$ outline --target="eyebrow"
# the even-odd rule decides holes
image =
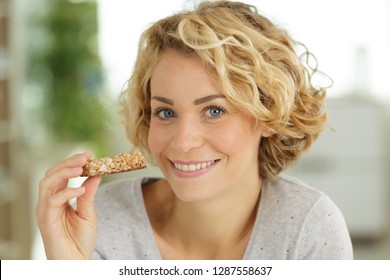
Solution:
[[[155,96],[151,98],[153,100],[154,99],[163,103],[170,105],[174,105],[174,102],[170,99],[158,96]]]
[[[203,103],[205,103],[211,101],[215,99],[222,98],[227,98],[224,95],[220,94],[216,95],[211,95],[207,96],[197,99],[192,103],[195,105],[199,105]]]
[[[193,103],[194,105],[198,105],[211,101],[215,99],[222,98],[226,98],[224,95],[220,94],[216,95],[211,95],[203,97],[200,98],[195,100]],[[155,96],[151,98],[166,104],[170,105],[174,105],[174,104],[173,100],[163,97],[159,96]]]

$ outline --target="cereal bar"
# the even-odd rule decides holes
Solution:
[[[89,160],[83,168],[83,172],[81,176],[99,176],[108,174],[112,174],[131,171],[145,168],[146,164],[144,156],[139,152],[134,153],[124,153],[110,157],[104,157],[102,158]]]

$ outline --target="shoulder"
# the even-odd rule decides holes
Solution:
[[[312,223],[311,217],[315,214],[325,217],[331,212],[339,210],[336,206],[326,194],[312,187],[297,179],[285,175],[281,175],[271,179],[266,179],[262,187],[260,209],[260,214],[263,220],[272,219],[271,223],[277,228],[284,228],[290,235],[293,231],[297,238],[307,223]]]
[[[103,213],[107,216],[108,215],[118,216],[122,212],[128,213],[129,209],[133,213],[137,213],[142,212],[145,207],[143,194],[142,190],[143,186],[148,184],[159,179],[160,178],[144,177],[139,177],[141,178],[128,179],[109,182],[101,185],[95,197],[95,207],[97,211],[98,215]]]
[[[142,190],[142,186],[155,178],[139,178],[137,179],[114,181],[101,185],[95,198],[95,205],[98,221],[98,233],[95,254],[100,256],[105,259],[134,259],[159,258],[155,250],[152,232],[145,206]]]
[[[318,190],[295,178],[290,177],[286,175],[280,175],[276,177],[271,179],[266,179],[263,185],[262,194],[266,200],[265,203],[277,204],[279,208],[283,209],[283,208],[291,210],[291,208],[298,210],[302,212],[310,211],[317,202],[323,199],[326,200],[330,200],[328,196],[324,193]]]
[[[339,209],[327,194],[319,190],[314,188],[299,180],[285,175],[281,175],[274,179],[267,182],[264,187],[265,203],[272,204],[276,204],[280,211],[286,211],[300,216],[305,226],[309,226],[310,224],[317,223],[324,224],[325,218],[328,217],[332,217],[337,218],[337,222],[340,223],[345,224],[343,216]],[[334,223],[336,220],[332,219]]]
[[[144,179],[145,178],[138,178],[134,179],[129,179],[113,181],[100,185],[96,195],[96,200],[102,199],[106,199],[108,198],[121,196],[122,193],[133,189],[136,188],[140,188]]]
[[[260,206],[257,219],[257,234],[256,239],[264,258],[275,259],[337,259],[352,258],[352,250],[350,238],[344,218],[342,214],[338,208],[326,194],[306,184],[299,180],[284,175],[280,175],[272,179],[265,179],[262,188]]]
[[[100,225],[122,218],[120,217],[127,214],[130,208],[130,213],[139,213],[139,209],[142,209],[143,205],[142,192],[142,183],[146,178],[136,178],[138,179],[112,181],[101,185],[98,190],[94,202]]]

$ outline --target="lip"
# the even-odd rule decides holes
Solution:
[[[171,167],[173,172],[177,177],[182,178],[194,178],[205,175],[206,173],[210,172],[213,167],[219,162],[219,158],[215,160],[201,161],[188,161],[170,160]],[[193,170],[188,170],[191,169]]]

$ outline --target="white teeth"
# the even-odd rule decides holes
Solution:
[[[187,165],[178,163],[174,163],[175,168],[182,171],[188,172],[192,172],[197,171],[201,169],[203,169],[210,166],[211,165],[216,161],[214,160],[212,160],[212,161],[195,164],[193,164]]]

